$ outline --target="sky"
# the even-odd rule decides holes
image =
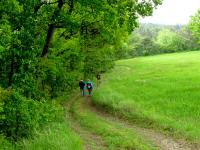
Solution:
[[[151,23],[164,24],[171,25],[182,24],[186,24],[189,22],[190,18],[190,16],[192,16],[196,13],[199,8],[200,10],[200,0],[163,0],[163,4],[159,6],[158,7],[156,10],[154,10],[153,16],[142,18],[140,20],[141,23]]]

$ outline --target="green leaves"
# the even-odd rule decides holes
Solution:
[[[4,118],[4,132],[8,137],[12,137],[16,141],[22,137],[26,137],[31,134],[33,129],[53,119],[49,116],[58,110],[51,105],[44,103],[37,102],[43,99],[49,100],[70,92],[77,87],[77,81],[81,78],[92,77],[98,72],[104,72],[111,68],[117,52],[117,47],[121,50],[127,47],[125,41],[128,35],[134,30],[137,25],[137,19],[139,16],[150,15],[154,7],[159,4],[159,0],[154,1],[112,0],[53,0],[49,1],[33,0],[1,0],[0,11],[0,85],[5,88],[9,88],[13,90],[8,97],[4,98],[3,102],[0,108],[3,108]]]
[[[189,27],[192,31],[195,37],[196,36],[199,40],[199,44],[200,42],[200,10],[198,10],[198,12],[193,16],[191,18],[189,25]]]
[[[128,46],[128,50],[129,57],[132,56],[142,56],[158,54],[162,53],[166,53],[184,51],[198,50],[199,47],[197,43],[197,39],[192,35],[190,30],[188,26],[178,25],[167,25],[147,24],[141,24],[140,28],[139,28],[129,37]]]
[[[1,96],[0,99],[0,112],[2,117],[0,118],[1,126],[0,132],[1,131],[2,132],[13,140],[18,142],[21,138],[30,137],[35,129],[37,129],[42,126],[48,122],[53,122],[62,118],[63,112],[63,110],[58,106],[57,106],[53,103],[43,101],[43,102],[34,101],[30,99],[30,100],[27,99],[15,91],[7,91],[0,89]]]

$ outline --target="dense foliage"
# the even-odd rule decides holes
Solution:
[[[13,90],[13,92],[0,89],[0,94],[1,94],[0,98],[1,120],[1,129],[0,131],[3,132],[6,136],[15,141],[17,141],[24,137],[30,137],[35,130],[38,129],[48,122],[52,122],[62,120],[63,114],[63,109],[52,102],[38,101],[28,100],[17,92]]]
[[[1,86],[5,88],[11,86],[18,89],[21,93],[27,97],[39,100],[41,97],[50,98],[58,95],[58,92],[63,92],[68,91],[74,87],[78,78],[89,77],[99,71],[104,71],[111,67],[114,54],[114,50],[113,46],[120,44],[121,39],[133,30],[137,25],[137,18],[141,15],[150,15],[153,9],[156,5],[160,4],[160,0],[144,2],[128,0],[117,1],[113,0],[109,1],[105,0],[98,1],[72,0],[44,1],[36,0],[32,1],[12,0],[11,1],[3,0],[0,9],[0,31],[2,36],[0,38],[0,50],[1,54],[0,61],[0,80]]]
[[[192,32],[188,26],[184,25],[167,25],[147,24],[141,24],[141,26],[136,30],[135,30],[129,38],[129,42],[127,44],[127,48],[126,46],[127,52],[126,57],[142,56],[158,54],[163,53],[169,53],[174,52],[185,51],[198,50],[199,46],[198,41],[196,37],[192,35]]]
[[[77,81],[82,78],[90,78],[98,72],[104,72],[113,66],[113,61],[116,55],[123,46],[123,43],[129,33],[133,31],[137,25],[137,20],[139,16],[144,16],[152,14],[153,8],[162,3],[161,0],[149,0],[147,1],[129,0],[39,0],[1,0],[0,7],[0,83],[3,93],[1,99],[0,110],[2,115],[0,119],[1,128],[0,132],[11,139],[17,141],[22,138],[31,135],[33,129],[37,128],[41,125],[52,120],[52,114],[59,115],[57,112],[60,108],[46,101],[55,98],[64,94],[69,94],[71,90],[77,87]]]
[[[191,19],[189,25],[190,29],[191,29],[194,36],[198,38],[198,42],[200,42],[200,8],[195,15],[191,17]]]

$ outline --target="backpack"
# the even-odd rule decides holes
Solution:
[[[87,88],[90,89],[92,88],[92,84],[91,83],[87,83]]]

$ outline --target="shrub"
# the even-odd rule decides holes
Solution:
[[[62,117],[63,117],[63,111],[59,105],[58,106],[51,102],[43,101],[35,101],[30,99],[30,100],[27,99],[16,91],[6,91],[1,90],[1,98],[0,96],[1,101],[0,106],[1,114],[1,127],[0,131],[15,142],[22,138],[24,138],[28,137],[32,135],[34,130],[35,130],[46,124],[48,122],[52,122],[56,121]]]
[[[0,136],[0,149],[3,150],[14,150],[14,148],[12,144],[13,143],[11,143],[7,140],[6,139],[1,133]]]

